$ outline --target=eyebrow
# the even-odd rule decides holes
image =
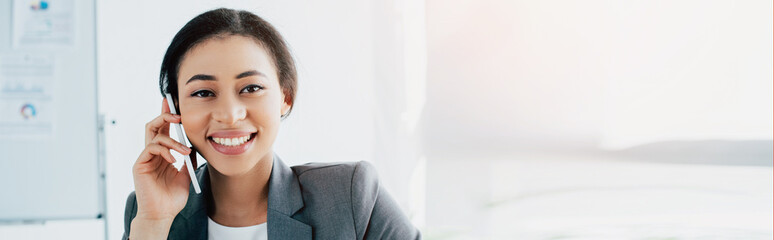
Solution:
[[[211,75],[201,74],[197,74],[193,76],[185,83],[187,84],[195,80],[210,81],[215,81],[216,79],[215,77]],[[257,75],[265,77],[267,76],[263,73],[256,70],[250,70],[245,72],[244,72],[237,75],[235,79],[238,79]]]

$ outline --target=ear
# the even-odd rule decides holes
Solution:
[[[284,115],[287,114],[290,109],[292,105],[293,104],[288,103],[287,99],[284,98],[284,95],[283,98],[284,100],[281,107],[281,111],[280,115]]]

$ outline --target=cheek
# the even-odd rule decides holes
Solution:
[[[185,129],[186,135],[188,135],[191,141],[197,141],[201,138],[203,139],[204,132],[208,121],[207,117],[209,113],[203,109],[200,109],[196,107],[189,107],[187,108],[181,108],[181,120]]]
[[[254,101],[256,102],[248,103],[247,107],[248,113],[253,119],[258,121],[262,123],[261,125],[269,124],[274,121],[273,117],[277,114],[272,114],[272,113],[279,112],[279,108],[269,101]],[[275,117],[279,118],[279,114]]]
[[[281,96],[281,92],[273,91],[268,93],[259,100],[255,101],[251,101],[247,103],[248,107],[248,111],[257,116],[265,120],[271,120],[275,117],[279,120],[281,113],[281,105],[282,101]]]

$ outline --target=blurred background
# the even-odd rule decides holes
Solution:
[[[161,99],[157,83],[162,57],[174,34],[191,18],[217,6],[250,10],[273,24],[288,41],[299,68],[299,92],[293,114],[283,122],[274,150],[289,166],[309,162],[370,161],[378,168],[380,180],[427,239],[772,239],[774,212],[772,158],[773,108],[772,2],[763,0],[589,1],[552,0],[544,1],[456,0],[307,1],[95,1],[95,55],[98,109],[104,129],[104,214],[101,218],[36,221],[7,221],[0,225],[0,238],[5,239],[119,239],[123,231],[123,212],[127,195],[134,190],[130,168],[144,147],[144,124],[159,114]],[[13,195],[3,192],[0,203]],[[75,0],[75,4],[94,4]]]

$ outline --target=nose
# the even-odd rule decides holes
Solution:
[[[219,103],[216,105],[216,109],[213,109],[213,119],[218,122],[223,124],[230,125],[234,124],[241,120],[245,119],[246,115],[246,106],[238,100],[234,98],[228,97],[223,97],[218,99]]]

